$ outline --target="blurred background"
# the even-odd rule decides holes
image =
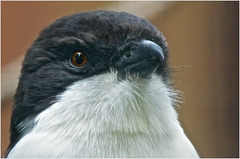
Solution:
[[[202,157],[226,158],[239,156],[239,47],[239,2],[175,2],[130,2],[119,1],[111,2],[86,2],[82,1],[76,2],[5,2],[1,2],[1,112],[1,152],[4,153],[9,143],[9,130],[11,110],[13,104],[12,100],[17,84],[18,77],[22,60],[26,51],[42,29],[59,18],[63,16],[78,12],[105,9],[103,10],[125,11],[146,18],[160,29],[166,37],[169,45],[170,52],[170,56],[169,60],[173,76],[172,80],[175,88],[181,91],[185,101],[181,106],[179,113],[180,121],[186,133]]]

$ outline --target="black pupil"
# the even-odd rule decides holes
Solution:
[[[84,62],[84,58],[82,54],[83,53],[77,53],[74,58],[74,59],[77,64],[82,64]]]

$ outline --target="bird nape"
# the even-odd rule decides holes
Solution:
[[[16,93],[14,97],[14,104],[11,121],[11,139],[6,157],[14,158],[21,157],[42,158],[47,157],[51,158],[60,157],[66,158],[87,157],[198,157],[197,153],[181,127],[174,107],[176,94],[171,85],[167,60],[168,56],[167,43],[161,32],[153,25],[144,19],[125,12],[101,11],[79,13],[63,17],[44,29],[28,50],[22,65],[21,73]]]

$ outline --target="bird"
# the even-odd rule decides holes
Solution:
[[[184,157],[199,158],[199,154],[185,133],[179,121],[176,106],[178,93],[172,88],[171,74],[168,62],[168,44],[164,35],[157,27],[145,19],[131,13],[106,10],[97,10],[95,11],[80,12],[64,16],[43,29],[26,52],[23,62],[18,84],[14,98],[10,129],[10,142],[6,154],[7,158],[27,157],[34,158],[86,158],[99,157],[103,158],[116,157],[120,158],[137,157],[146,158],[157,157],[161,158]]]

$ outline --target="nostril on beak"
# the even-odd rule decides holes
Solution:
[[[131,56],[131,52],[127,52],[125,56],[128,58]]]

